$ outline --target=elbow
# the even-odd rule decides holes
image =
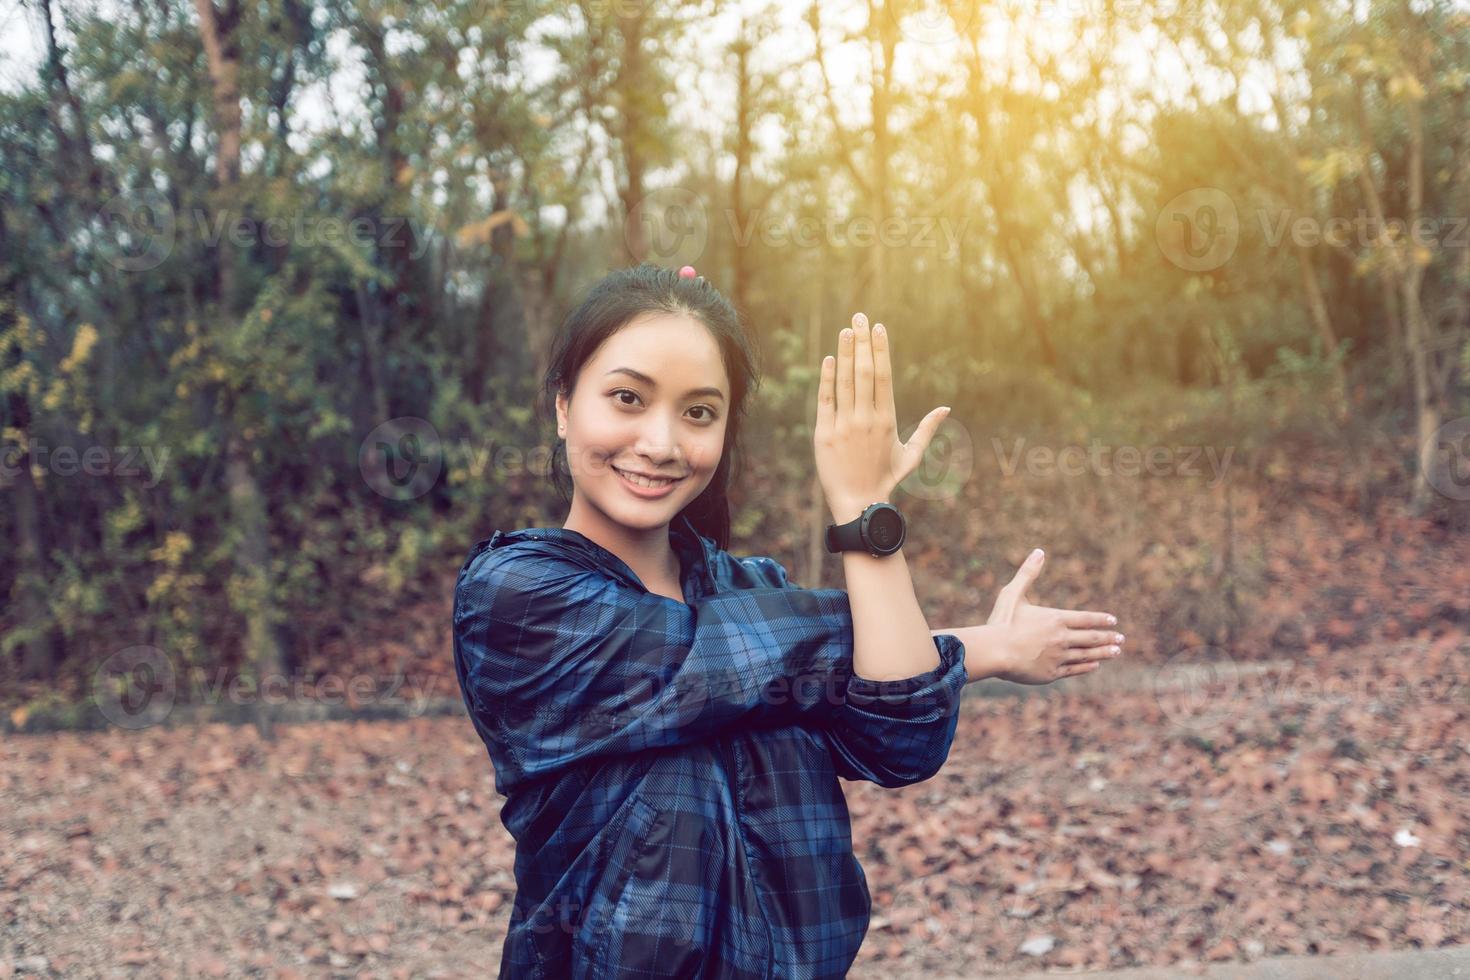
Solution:
[[[943,748],[924,758],[911,760],[911,764],[901,767],[882,766],[875,769],[875,783],[884,788],[899,788],[923,782],[931,778],[939,772],[947,760],[949,746],[947,742]]]

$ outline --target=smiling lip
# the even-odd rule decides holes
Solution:
[[[643,475],[613,467],[614,471],[620,475],[620,482],[634,494],[645,499],[656,499],[667,495],[684,477],[674,478],[665,477],[656,479],[667,479],[672,481],[661,487],[643,487],[623,477],[625,473],[641,476]]]

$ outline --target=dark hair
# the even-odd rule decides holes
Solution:
[[[682,510],[699,533],[714,540],[721,549],[728,549],[731,525],[728,495],[732,472],[740,452],[739,436],[748,396],[760,385],[759,356],[755,342],[748,336],[733,305],[703,277],[682,279],[675,271],[646,263],[612,272],[594,285],[583,301],[566,316],[552,345],[548,368],[543,383],[544,407],[554,421],[556,396],[562,391],[571,397],[579,372],[605,340],[638,316],[648,313],[684,314],[698,320],[710,331],[718,345],[731,388],[724,444],[719,464],[707,488]],[[551,480],[565,503],[571,501],[572,485],[564,441],[555,441],[551,462]]]

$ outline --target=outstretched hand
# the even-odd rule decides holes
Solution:
[[[814,433],[816,471],[835,521],[842,524],[858,516],[870,502],[889,501],[896,486],[919,466],[929,443],[949,410],[945,406],[934,409],[923,418],[906,444],[898,439],[890,339],[881,322],[870,332],[866,315],[857,312],[850,327],[840,331],[836,358],[829,355],[822,361]]]
[[[1096,670],[1103,662],[1120,655],[1123,635],[1112,630],[1117,618],[1102,612],[1055,609],[1033,605],[1026,594],[1041,572],[1045,557],[1039,548],[1027,558],[1011,581],[999,593],[987,624],[994,628],[998,650],[997,657],[1004,667],[991,675],[1015,683],[1038,685],[1050,683],[1058,679]]]

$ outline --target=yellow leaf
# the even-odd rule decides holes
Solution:
[[[524,221],[511,209],[503,209],[492,214],[483,220],[466,224],[456,231],[456,243],[463,248],[487,242],[496,228],[509,222],[517,235],[524,236],[529,230]]]
[[[10,716],[12,724],[16,729],[21,729],[25,726],[28,716],[28,708],[25,706],[20,706],[13,710]]]

